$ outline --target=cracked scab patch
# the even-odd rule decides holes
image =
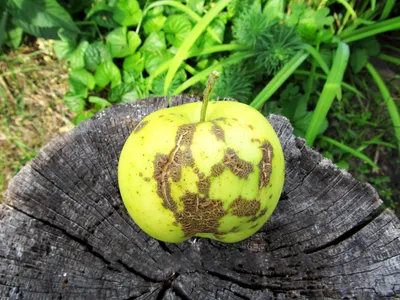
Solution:
[[[225,141],[225,133],[222,127],[217,124],[217,122],[213,121],[212,122],[212,126],[211,131],[215,136],[218,141],[226,142]]]
[[[244,216],[255,216],[260,208],[260,201],[259,201],[255,199],[251,200],[247,200],[239,196],[238,198],[231,202],[230,206],[228,207],[230,208],[233,215],[241,217]]]
[[[211,176],[214,177],[219,177],[223,172],[225,168],[225,165],[222,163],[216,163],[218,164],[214,164],[211,168]]]
[[[249,174],[253,172],[254,170],[253,166],[251,163],[244,160],[240,159],[236,152],[233,149],[229,148],[225,151],[225,154],[223,160],[223,164],[227,167],[232,171],[234,175],[238,176],[239,178],[248,179]]]
[[[134,133],[137,133],[145,127],[148,123],[148,121],[144,121],[139,124],[138,125],[134,130]]]
[[[203,197],[204,197],[208,198],[211,185],[210,177],[204,175],[206,174],[199,172],[198,168],[197,170],[196,168],[195,172],[198,176],[199,179],[196,184],[198,189],[198,193]]]
[[[258,166],[259,166],[260,172],[260,177],[259,188],[261,189],[267,186],[270,180],[270,178],[272,171],[272,170],[273,148],[272,148],[271,144],[267,141],[262,144],[260,148],[262,152],[262,157],[260,162]]]
[[[223,205],[222,201],[200,198],[198,194],[187,192],[180,199],[184,206],[182,211],[175,213],[177,221],[182,225],[182,229],[186,237],[199,232],[206,233],[217,233],[219,225],[220,225],[219,220],[228,213],[223,209]]]

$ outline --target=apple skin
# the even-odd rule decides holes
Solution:
[[[159,240],[172,243],[178,243],[195,236],[208,238],[228,243],[234,243],[247,238],[259,230],[271,215],[279,201],[284,181],[284,158],[280,142],[272,126],[258,111],[247,105],[238,102],[222,101],[209,103],[205,121],[199,122],[202,102],[186,104],[153,112],[142,120],[128,138],[121,153],[118,168],[118,179],[120,191],[123,201],[131,217],[141,229],[149,235]]]

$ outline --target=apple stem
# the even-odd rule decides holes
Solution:
[[[216,81],[220,75],[220,73],[219,72],[214,70],[214,71],[211,72],[206,84],[206,89],[205,89],[203,98],[201,111],[200,122],[204,122],[206,117],[206,112],[209,99],[213,88],[216,82]]]

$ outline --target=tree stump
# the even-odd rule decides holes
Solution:
[[[6,202],[0,205],[0,299],[232,299],[366,299],[395,298],[400,295],[400,222],[391,211],[382,209],[382,203],[372,186],[358,182],[350,175],[305,145],[305,141],[292,135],[292,128],[287,119],[273,115],[268,118],[281,139],[286,161],[286,177],[283,195],[272,217],[259,232],[246,240],[235,244],[225,244],[206,239],[195,239],[179,244],[168,244],[153,239],[141,231],[128,215],[120,197],[117,182],[117,162],[124,142],[137,123],[146,115],[155,110],[168,107],[168,99],[159,97],[113,107],[99,113],[66,135],[58,137],[44,147],[38,155],[14,177],[6,194]],[[179,96],[173,98],[173,105],[197,101],[196,97]]]

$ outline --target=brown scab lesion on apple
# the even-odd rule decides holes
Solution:
[[[271,145],[268,141],[265,141],[261,146],[260,148],[262,152],[262,157],[259,164],[260,173],[259,188],[260,189],[261,189],[267,186],[270,180],[270,177],[272,173],[272,165],[273,153],[273,149]]]
[[[234,175],[242,179],[247,179],[250,173],[254,172],[254,168],[251,163],[241,159],[233,149],[229,148],[225,152],[223,160],[212,166],[210,176],[207,176],[198,169],[195,165],[191,150],[191,146],[196,128],[196,124],[184,124],[178,128],[175,141],[175,146],[168,155],[159,153],[154,157],[154,172],[153,177],[157,183],[157,194],[163,201],[163,206],[174,214],[176,220],[175,225],[178,226],[180,224],[186,238],[197,233],[212,233],[219,236],[227,233],[217,231],[220,225],[220,219],[229,213],[241,217],[252,217],[252,219],[257,220],[259,216],[263,214],[262,211],[257,215],[260,209],[260,201],[255,199],[249,200],[239,197],[233,201],[227,209],[224,209],[222,201],[210,198],[209,194],[211,186],[211,178],[220,176],[225,169],[230,169]],[[183,208],[179,210],[177,204],[171,195],[171,183],[169,179],[175,182],[181,180],[182,167],[190,167],[198,177],[197,186],[198,193],[193,193],[186,190],[184,194],[179,200],[183,204]]]
[[[222,127],[218,125],[216,121],[211,121],[211,122],[213,125],[211,129],[211,131],[215,136],[218,141],[226,142],[225,141],[225,133]]]
[[[236,152],[232,149],[228,148],[225,153],[223,160],[224,165],[230,169],[233,173],[235,175],[240,178],[247,179],[248,179],[249,174],[253,172],[254,170],[253,166],[251,163],[244,160],[240,159]]]
[[[247,200],[239,196],[239,197],[230,203],[229,208],[231,209],[231,213],[236,216],[242,217],[243,216],[255,216],[259,210],[261,205],[259,200],[254,199],[252,200]]]

